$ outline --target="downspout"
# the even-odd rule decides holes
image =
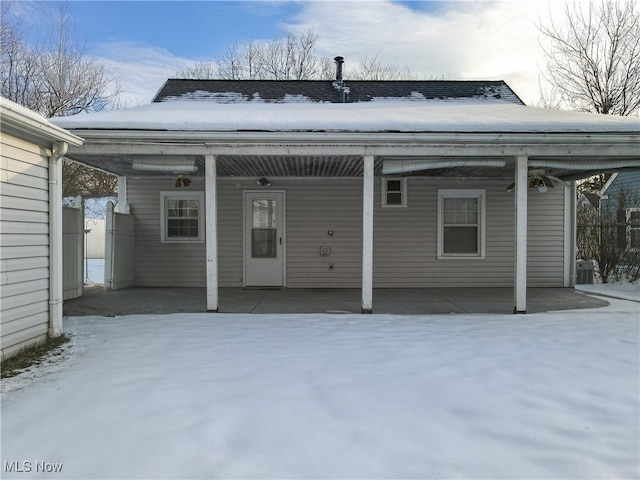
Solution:
[[[62,243],[63,239],[62,224],[62,165],[61,158],[67,153],[68,143],[64,142],[54,143],[49,161],[49,243],[50,247],[49,258],[49,337],[59,337],[62,333],[63,280],[63,250]]]

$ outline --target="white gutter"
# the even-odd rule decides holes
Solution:
[[[81,146],[84,140],[68,131],[53,124],[40,115],[22,106],[1,97],[0,98],[0,108],[2,120],[0,125],[2,132],[12,134],[22,138],[25,136],[35,139],[37,142],[54,140],[63,141],[75,146]]]
[[[49,243],[50,247],[49,260],[49,337],[57,337],[61,335],[62,331],[63,281],[63,250],[62,197],[62,164],[61,157],[65,155],[69,145],[65,142],[59,142],[54,144],[51,156],[49,158]]]

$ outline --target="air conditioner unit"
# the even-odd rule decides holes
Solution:
[[[576,284],[593,284],[594,272],[594,265],[593,261],[588,261],[578,260],[576,268]]]

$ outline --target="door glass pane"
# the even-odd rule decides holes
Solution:
[[[277,216],[276,199],[254,199],[252,202],[252,228],[275,228],[277,223]]]
[[[252,202],[252,217],[251,246],[252,258],[276,258],[277,254],[277,203],[275,199],[254,199]]]
[[[276,258],[277,254],[276,242],[277,238],[277,229],[252,229],[252,258]]]

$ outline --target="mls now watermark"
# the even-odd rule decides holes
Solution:
[[[55,463],[43,461],[4,461],[4,473],[29,473],[33,472],[42,473],[61,473],[63,468],[63,463]]]

